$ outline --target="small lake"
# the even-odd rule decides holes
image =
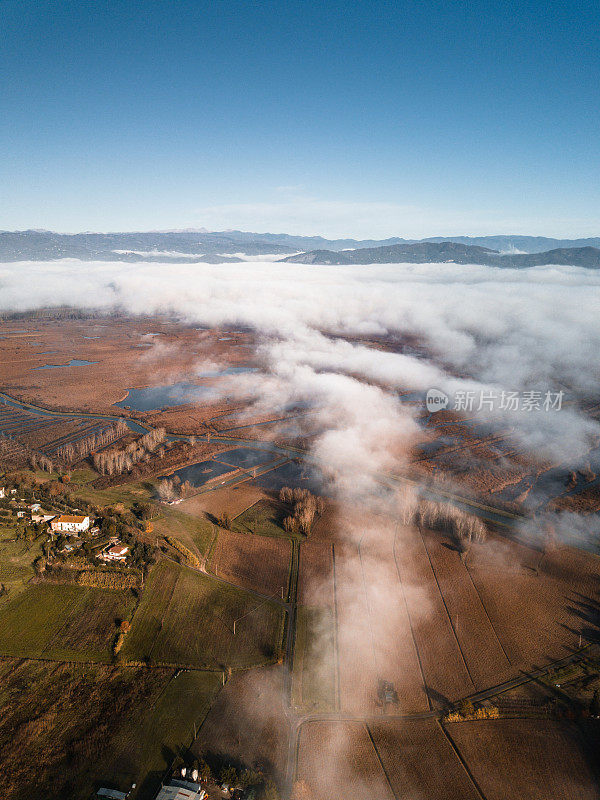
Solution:
[[[69,367],[76,366],[84,366],[94,364],[99,362],[95,361],[91,361],[75,359],[71,359],[68,363],[64,364],[48,364],[41,366],[33,368],[33,369],[37,370],[59,368]]]
[[[210,391],[212,387],[205,387],[187,382],[181,382],[175,384],[143,388],[139,389],[133,388],[129,389],[127,397],[114,405],[122,408],[129,407],[136,410],[143,411],[157,410],[165,407],[183,405],[198,400],[200,396]]]
[[[208,460],[188,466],[176,470],[173,474],[168,476],[169,477],[176,475],[180,478],[182,483],[187,481],[195,487],[200,487],[210,480],[214,478],[232,471],[232,466],[218,462],[214,460]]]
[[[204,396],[214,391],[214,387],[209,385],[200,385],[188,382],[181,382],[173,384],[142,388],[129,388],[127,397],[114,405],[123,408],[128,407],[135,410],[144,411],[158,410],[162,408],[188,404],[198,401]],[[256,371],[256,368],[244,367],[230,367],[226,369],[200,373],[198,377],[207,378],[219,377]]]

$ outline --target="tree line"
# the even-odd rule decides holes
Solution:
[[[153,452],[157,451],[160,457],[164,456],[164,448],[159,446],[166,440],[166,432],[164,428],[158,428],[150,431],[135,441],[130,443],[124,448],[113,448],[95,453],[92,459],[94,468],[102,475],[108,475],[121,474],[132,469],[136,463],[149,460]]]
[[[127,433],[129,429],[126,423],[122,420],[118,420],[112,424],[98,431],[93,432],[86,436],[74,442],[70,442],[59,448],[56,452],[56,456],[67,463],[73,463],[82,459],[95,450],[106,446]]]

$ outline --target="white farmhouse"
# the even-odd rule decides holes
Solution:
[[[62,515],[55,518],[50,522],[50,526],[53,532],[71,534],[80,533],[89,529],[90,524],[90,520],[89,516],[70,515]]]

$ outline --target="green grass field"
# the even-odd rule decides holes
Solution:
[[[15,536],[15,526],[0,530],[0,536],[7,537],[0,540],[0,582],[6,587],[8,594],[0,598],[0,610],[10,602],[19,594],[25,590],[27,582],[33,577],[34,573],[32,565],[33,560],[41,554],[41,538],[27,545],[23,540],[15,541],[6,540]]]
[[[161,561],[154,567],[148,580],[122,651],[122,658],[137,661],[149,660],[153,663],[206,668],[218,668],[222,667],[243,668],[268,662],[277,658],[280,651],[284,621],[283,610],[276,603],[261,601],[252,595],[169,561]],[[236,635],[233,634],[233,623],[237,618]]]
[[[282,526],[283,519],[286,515],[283,509],[274,503],[268,500],[260,500],[236,517],[232,525],[232,530],[244,533],[251,533],[265,536],[290,538],[290,534],[286,533]]]
[[[113,642],[117,633],[117,621],[131,617],[136,602],[132,592],[91,588],[63,584],[39,584],[31,586],[5,605],[0,612],[0,655],[73,660],[110,661]]]
[[[146,502],[152,499],[154,488],[152,483],[147,481],[141,481],[133,483],[128,483],[118,486],[102,489],[97,489],[92,487],[87,483],[74,485],[70,488],[74,496],[82,498],[92,503],[101,507],[115,505],[121,503],[127,508],[131,508],[132,504],[136,502]]]
[[[168,506],[160,505],[160,516],[152,520],[155,533],[159,535],[170,535],[175,537],[191,550],[201,556],[205,556],[214,537],[214,526],[203,516],[188,513]]]
[[[303,606],[298,606],[292,693],[292,705],[312,710],[327,711],[335,709],[335,663],[334,640],[334,621],[331,609]]]

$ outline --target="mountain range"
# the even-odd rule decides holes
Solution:
[[[411,244],[400,244],[335,252],[330,250],[316,250],[287,257],[284,261],[290,263],[315,264],[327,265],[391,263],[449,263],[483,265],[501,267],[523,268],[553,264],[578,266],[595,269],[600,268],[600,249],[589,246],[552,249],[544,252],[503,254],[496,250],[476,245],[467,245],[450,241],[434,242],[428,241]]]
[[[595,268],[599,266],[600,237],[584,239],[559,239],[529,236],[435,237],[414,241],[397,237],[382,240],[328,239],[318,236],[297,236],[286,234],[258,233],[233,230],[217,232],[188,229],[168,231],[96,233],[92,232],[69,234],[43,230],[0,231],[0,261],[76,259],[133,262],[148,261],[174,263],[208,262],[213,263],[237,262],[266,255],[291,263],[334,264],[453,261],[457,263],[470,263],[520,267],[551,263],[572,264]]]

